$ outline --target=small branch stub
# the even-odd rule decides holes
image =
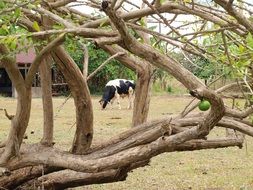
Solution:
[[[198,92],[198,90],[190,90],[190,92],[189,92],[191,96],[196,97],[198,99],[202,100],[203,99],[203,95],[202,97]]]
[[[11,174],[10,170],[9,170],[6,168],[0,167],[0,177],[5,176],[10,176]]]
[[[10,120],[12,120],[14,116],[15,115],[9,115],[6,109],[3,109],[5,113],[5,116]]]

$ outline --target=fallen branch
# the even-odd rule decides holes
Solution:
[[[38,178],[39,179],[25,184],[28,185],[32,185],[41,186],[43,185],[46,189],[50,187],[56,187],[59,189],[64,189],[70,187],[74,187],[82,185],[96,184],[103,183],[113,182],[125,180],[128,172],[134,169],[147,165],[149,161],[144,159],[143,161],[127,162],[119,167],[115,167],[114,169],[110,169],[102,171],[97,171],[95,170],[91,173],[80,172],[71,170],[65,170],[57,171],[52,173],[46,174]],[[237,139],[224,139],[202,140],[192,140],[168,149],[168,152],[181,151],[188,151],[204,149],[216,148],[220,148],[234,146],[242,147],[243,139]],[[34,170],[32,172],[36,172],[38,177],[39,173]],[[43,150],[41,156],[45,156]],[[21,177],[17,180],[22,180],[22,175]],[[50,151],[54,151],[52,147]],[[26,175],[31,176],[27,172]],[[0,183],[1,184],[2,179],[1,178]],[[22,187],[27,187],[26,185]]]
[[[87,173],[79,172],[71,170],[64,170],[55,172],[38,178],[38,184],[40,185],[44,184],[45,188],[52,187],[56,187],[60,189],[68,188],[73,187],[84,185],[94,184],[107,183],[125,180],[128,172],[136,168],[142,167],[148,164],[150,162],[145,160],[140,162],[134,162],[128,165],[119,168],[102,171],[101,172]],[[212,149],[237,146],[240,148],[242,147],[243,139],[224,139],[202,140],[193,140],[182,144],[177,146],[173,151],[188,151],[206,149]]]

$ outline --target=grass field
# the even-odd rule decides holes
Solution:
[[[247,137],[244,147],[241,150],[236,147],[232,148],[186,152],[165,153],[152,159],[150,166],[137,169],[130,173],[126,181],[108,184],[94,185],[74,189],[102,190],[101,189],[110,190],[189,190],[191,189],[196,190],[249,190],[253,189],[253,141],[251,137]],[[125,109],[127,106],[127,100],[122,100],[122,111],[115,108],[102,111],[98,103],[99,97],[93,97],[94,119],[94,143],[105,141],[130,127],[132,112]],[[74,127],[75,119],[75,112],[72,98],[67,102],[58,113],[59,106],[63,103],[65,98],[54,98],[55,120],[55,136],[54,140],[57,147],[62,147],[66,150],[70,148],[75,129]],[[152,97],[149,116],[149,120],[165,117],[172,113],[179,113],[190,100],[190,98],[169,96],[156,96]],[[42,133],[42,108],[41,99],[33,99],[31,118],[27,132],[28,138],[23,141],[27,142],[35,142],[39,141]],[[0,97],[0,108],[7,108],[9,114],[15,114],[16,100],[11,98],[6,98]],[[5,139],[11,122],[5,117],[2,111],[0,113],[0,124],[1,128],[0,139],[1,141]],[[212,132],[212,137],[219,137],[225,134],[223,129],[217,129]],[[34,130],[34,134],[30,133]]]

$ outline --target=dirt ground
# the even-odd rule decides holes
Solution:
[[[243,148],[240,149],[236,147],[230,148],[184,152],[165,153],[152,159],[150,165],[130,172],[126,181],[108,184],[93,185],[85,187],[73,188],[76,190],[86,189],[91,190],[127,190],[196,190],[239,190],[249,190],[253,189],[253,142],[251,137],[247,137]],[[118,110],[116,106],[103,111],[101,110],[98,102],[100,97],[93,97],[94,119],[94,143],[108,140],[111,137],[130,128],[132,111],[126,109],[127,105],[127,99],[122,100],[122,109]],[[75,114],[73,100],[72,98],[61,108],[60,108],[65,99],[63,96],[59,98],[54,98],[55,121],[54,140],[57,144],[54,146],[68,150],[70,147],[74,134]],[[153,96],[151,102],[149,116],[148,120],[163,118],[171,114],[180,113],[192,98],[188,97],[179,97],[165,95],[161,96]],[[37,98],[32,101],[32,109],[31,118],[27,132],[28,138],[24,142],[39,142],[42,132],[42,108],[41,99]],[[16,100],[12,98],[8,98],[0,97],[0,108],[6,108],[10,114],[15,114]],[[0,124],[1,128],[0,139],[2,141],[6,138],[10,124],[2,111],[0,111]],[[215,129],[210,136],[213,138],[218,138],[224,136],[225,129]]]

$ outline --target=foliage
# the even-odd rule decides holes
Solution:
[[[81,71],[83,68],[83,51],[81,45],[77,39],[73,40],[73,36],[71,35],[66,35],[66,39],[64,43],[64,45],[69,54],[75,62],[80,69]]]
[[[222,34],[221,33],[217,34],[213,35],[215,34],[210,35],[203,40],[203,45],[208,52],[214,56],[209,56],[209,61],[214,62],[220,63],[216,65],[222,65],[226,67],[226,72],[229,73],[232,78],[240,78],[246,75],[247,73],[246,71],[248,67],[251,63],[251,60],[253,56],[253,39],[251,34],[249,33],[246,38],[245,40],[240,39],[240,37],[235,34],[232,35],[231,33],[227,32],[222,36]],[[234,41],[237,41],[233,43],[230,43]]]
[[[217,76],[224,75],[224,77],[229,77],[230,73],[230,69],[226,65],[218,64],[217,63],[202,57],[200,57],[192,56],[192,63],[193,61],[195,65],[192,66],[189,70],[197,76],[202,79],[207,80],[205,81],[211,80]]]
[[[14,6],[13,8],[13,3],[9,3],[0,1],[0,43],[5,44],[6,48],[7,46],[11,52],[12,57],[13,56],[18,53],[25,50],[27,51],[30,47],[40,46],[43,42],[43,41],[39,43],[37,40],[37,42],[33,41],[31,37],[28,36],[32,33],[28,32],[25,28],[22,28],[17,24],[20,18],[24,16],[19,6]],[[23,2],[18,2],[20,3],[27,4],[28,9],[31,9],[36,6],[38,6],[40,2],[38,1],[33,2],[33,4],[30,4],[29,1],[21,1]],[[34,30],[39,31],[40,31],[40,27],[38,23],[34,20],[33,25]]]

